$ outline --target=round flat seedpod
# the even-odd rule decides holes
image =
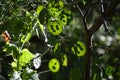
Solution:
[[[68,62],[67,55],[65,53],[62,58],[62,66],[67,66]]]
[[[52,8],[48,8],[48,12],[50,16],[55,18],[59,16],[61,12],[61,10],[60,12],[57,8],[51,7]]]
[[[50,71],[55,73],[55,72],[59,71],[60,67],[60,65],[59,61],[55,58],[54,58],[50,60],[48,66]]]
[[[77,55],[78,57],[83,56],[85,55],[86,51],[86,47],[84,43],[80,41],[77,41],[76,45],[75,43],[74,45],[71,49],[73,53]]]
[[[67,18],[66,23],[66,25],[71,24],[69,23],[73,20],[73,16],[71,11],[67,9],[64,9],[61,13],[61,15],[59,16],[61,16],[65,15],[63,20]]]
[[[60,15],[59,18],[60,23],[64,26],[67,24],[67,17],[64,13],[63,15]]]
[[[58,42],[58,43],[55,44],[54,49],[54,53],[56,53],[56,52],[60,46],[62,44]]]
[[[106,69],[106,75],[108,75],[109,76],[113,74],[115,70],[115,68],[111,66],[108,66]]]
[[[51,34],[55,35],[59,35],[62,31],[63,28],[62,27],[57,21],[49,21],[48,26],[48,30]]]

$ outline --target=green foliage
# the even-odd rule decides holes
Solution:
[[[41,13],[39,13],[40,22],[45,25],[47,26],[49,32],[54,35],[59,35],[61,33],[64,26],[69,25],[72,20],[72,15],[71,11],[65,8],[64,6],[64,2],[61,0],[57,0],[59,1],[50,1],[49,0],[48,5],[44,10],[43,8],[43,13],[41,10]],[[47,14],[44,14],[45,13]]]
[[[13,62],[12,61],[12,66],[15,71],[17,68],[20,70],[22,69],[22,67],[31,62],[29,61],[32,60],[34,56],[30,51],[27,50],[29,49],[23,49],[19,55],[17,61]]]
[[[51,78],[51,80],[83,80],[85,77],[86,71],[85,67],[86,63],[87,48],[91,48],[92,52],[92,67],[93,69],[91,73],[91,80],[119,80],[120,78],[120,68],[117,66],[120,66],[120,52],[119,48],[120,42],[120,29],[119,24],[120,19],[119,14],[120,9],[119,5],[114,11],[114,14],[108,18],[106,17],[108,28],[111,34],[105,32],[102,26],[92,37],[92,46],[86,46],[87,41],[85,41],[86,37],[86,33],[89,33],[89,27],[95,23],[96,19],[102,16],[100,10],[100,3],[95,0],[38,0],[1,0],[0,3],[0,41],[0,79],[2,76],[8,80],[43,80],[47,80]],[[107,7],[113,0],[107,1],[104,7],[106,12]],[[85,30],[84,25],[87,24],[88,32]],[[86,20],[86,23],[82,22],[83,17]],[[84,15],[82,18],[80,15],[79,17],[79,13]],[[9,33],[3,35],[6,30]],[[10,40],[4,40],[8,38]]]
[[[38,16],[43,9],[45,7],[42,5],[40,5],[37,9],[36,13]]]
[[[23,35],[21,39],[21,42],[28,42],[30,39],[32,35],[31,31],[30,33],[29,33],[25,36]]]
[[[70,71],[70,80],[80,80],[81,78],[81,73],[79,68],[72,68]]]

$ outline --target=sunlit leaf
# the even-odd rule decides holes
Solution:
[[[17,70],[17,62],[12,62],[11,65],[13,69],[13,70]],[[19,67],[19,69],[22,69],[22,67]]]
[[[58,0],[54,1],[55,0],[51,1],[50,0],[48,7],[51,8],[49,7],[54,7],[55,8],[56,7],[58,9],[62,9],[64,6],[64,2],[62,0]]]
[[[12,66],[14,69],[17,69],[17,66],[19,69],[22,69],[23,66],[25,66],[27,63],[30,63],[30,60],[32,60],[34,58],[34,55],[28,49],[25,48],[25,49],[24,49],[21,51],[21,54],[20,54],[18,59],[19,59],[19,61],[18,60],[12,63]],[[20,64],[18,65],[18,64]],[[18,67],[19,66],[19,67]]]
[[[40,5],[37,9],[36,13],[37,13],[38,16],[39,14],[43,9],[45,7],[42,5]]]
[[[15,71],[10,79],[11,80],[22,80],[21,75],[20,77],[21,73],[17,71]]]
[[[43,34],[45,34],[44,27],[40,22],[37,18],[37,20],[38,24]]]
[[[30,39],[32,35],[31,31],[30,33],[28,33],[24,41],[24,42],[28,42]]]
[[[32,60],[34,56],[29,50],[25,48],[26,49],[23,49],[21,53],[22,53],[19,58],[19,63],[22,67],[23,66],[28,63],[31,61],[29,60]]]
[[[36,53],[33,60],[33,64],[36,70],[37,69],[41,66],[41,58],[40,53]]]

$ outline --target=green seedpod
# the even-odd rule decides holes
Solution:
[[[56,73],[54,72],[58,72],[60,68],[60,64],[58,60],[55,58],[54,58],[50,60],[48,66],[50,71]]]
[[[65,66],[66,67],[68,63],[67,55],[65,53],[62,58],[62,66]]]
[[[63,15],[60,15],[58,21],[59,19],[60,25],[61,23],[64,27],[67,23],[67,17],[64,13]]]
[[[62,10],[63,10],[64,4],[64,2],[62,1],[57,0],[59,1],[50,1],[48,5],[47,10],[49,15],[48,16],[58,19],[59,15],[60,15]]]
[[[65,8],[63,11],[62,10],[60,16],[66,15],[67,19],[66,25],[71,24],[69,23],[73,20],[73,16],[71,11]]]
[[[47,27],[49,32],[54,35],[58,35],[62,32],[63,26],[61,25],[56,21],[49,21]]]
[[[50,16],[56,18],[60,15],[61,11],[59,10],[57,9],[59,8],[50,7],[49,9],[48,7],[48,12]]]
[[[79,57],[84,56],[86,52],[86,47],[84,43],[80,41],[77,41],[76,45],[75,43],[74,45],[71,49],[73,53],[74,54],[78,56]]]
[[[111,66],[108,66],[106,69],[106,75],[111,76],[112,76],[115,70],[115,68]]]
[[[56,52],[60,46],[62,44],[58,42],[58,43],[55,44],[54,49],[54,53],[56,53]]]
[[[48,8],[49,7],[54,7],[60,9],[62,9],[64,6],[64,2],[60,0],[55,0],[57,1],[53,1],[49,2]]]

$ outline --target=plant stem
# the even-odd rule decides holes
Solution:
[[[91,35],[87,32],[86,31],[86,36],[85,40],[87,49],[86,54],[86,69],[85,76],[85,80],[90,80],[90,79],[92,75],[91,76],[92,72],[92,54],[91,45],[92,47],[91,40]]]
[[[76,7],[77,7],[80,14],[82,18],[85,31],[85,41],[87,50],[86,53],[86,69],[85,76],[85,80],[90,80],[92,71],[92,56],[91,45],[92,47],[91,40],[91,34],[90,36],[89,32],[87,28],[87,25],[86,18],[84,14],[79,6],[80,5],[76,5]]]

